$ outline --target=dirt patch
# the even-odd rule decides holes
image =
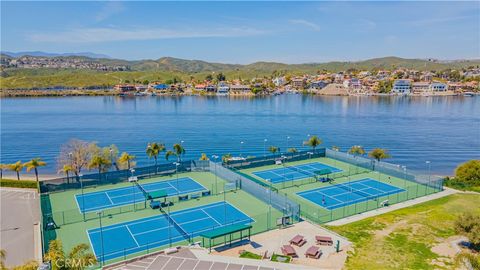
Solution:
[[[383,229],[379,231],[375,232],[375,238],[382,238],[387,236],[391,234],[396,229],[406,225],[407,223],[407,221],[406,220],[402,220],[400,221],[395,223],[391,225],[386,227]]]
[[[456,255],[460,250],[458,243],[463,240],[465,240],[465,238],[457,235],[458,236],[453,236],[445,239],[436,245],[431,248],[432,252],[433,252],[441,256],[446,257],[454,258]]]

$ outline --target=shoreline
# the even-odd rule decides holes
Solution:
[[[321,93],[321,91],[312,92],[307,90],[299,91],[296,93],[264,93],[258,94],[248,93],[242,94],[236,93],[224,94],[200,92],[173,92],[122,94],[115,90],[84,90],[77,89],[73,90],[1,90],[0,98],[43,97],[66,97],[89,96],[106,96],[130,98],[135,97],[154,97],[158,96],[163,97],[194,96],[217,97],[262,97],[282,95],[294,95],[319,96],[370,97],[448,97],[465,96],[466,93],[460,92],[437,93],[429,95],[414,93],[402,95],[383,93],[366,93],[362,94],[356,93]],[[476,96],[480,95],[480,92],[469,92],[469,96]]]

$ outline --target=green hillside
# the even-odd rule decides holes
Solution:
[[[29,88],[58,86],[77,87],[112,85],[129,81],[163,81],[175,78],[188,82],[192,78],[198,80],[204,79],[209,73],[222,72],[230,79],[250,79],[256,77],[268,77],[280,74],[314,74],[322,71],[337,72],[351,69],[362,70],[386,69],[391,70],[400,67],[419,70],[438,70],[467,68],[480,65],[480,60],[456,61],[445,63],[416,59],[406,59],[395,57],[387,57],[355,62],[336,62],[301,64],[287,64],[271,62],[258,62],[246,65],[214,63],[197,60],[187,60],[169,57],[161,58],[157,60],[147,60],[131,61],[115,59],[97,59],[75,56],[58,57],[60,58],[81,59],[108,65],[122,65],[129,66],[131,70],[113,72],[79,69],[56,69],[48,68],[32,69],[6,68],[1,70],[0,85],[1,89]]]

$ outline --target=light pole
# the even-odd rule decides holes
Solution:
[[[80,182],[81,187],[82,201],[82,207],[83,219],[85,222],[85,203],[84,192],[82,176],[84,175],[80,174],[78,175]]]
[[[104,248],[103,233],[102,220],[102,216],[103,212],[102,211],[98,211],[97,214],[99,218],[100,231],[101,239],[101,251],[102,253],[100,262],[102,266],[104,262]]]
[[[430,161],[426,161],[427,170],[428,180],[427,186],[431,185],[430,184],[431,176],[431,163]]]
[[[240,157],[242,157],[242,150],[244,142],[242,140],[240,143]]]
[[[266,157],[266,142],[269,141],[265,138],[263,141],[263,147],[264,157]]]
[[[180,144],[182,147],[183,150],[183,145],[185,141],[183,139],[182,141],[181,139]],[[181,153],[182,159],[184,156],[184,152]]]
[[[178,166],[181,164],[177,162],[172,163],[175,165],[176,181],[177,196],[179,193],[179,186],[178,179],[179,181],[178,174]]]
[[[289,142],[290,136],[287,136],[286,139],[287,139],[286,150],[286,154],[288,155]]]
[[[402,167],[404,171],[404,185],[406,189],[407,172],[407,167],[406,166],[402,166]]]
[[[133,195],[134,211],[136,211],[136,197],[135,182],[134,182],[135,180],[134,175],[135,169],[133,168],[130,169],[131,175],[131,176],[129,180],[131,180],[132,184]]]
[[[212,158],[216,161],[214,162],[215,164],[214,170],[215,178],[215,189],[216,193],[218,193],[217,178],[218,178],[217,175],[217,161],[219,157],[218,155],[212,155]]]

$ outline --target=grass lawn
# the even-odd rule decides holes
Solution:
[[[462,213],[469,211],[480,215],[480,195],[474,194],[456,194],[421,204],[341,226],[329,226],[330,229],[346,237],[354,243],[354,251],[349,253],[345,269],[452,269],[453,260],[433,252],[431,248],[440,244],[449,242],[448,238],[456,235],[453,228],[455,219]]]
[[[238,257],[243,258],[255,259],[259,260],[262,259],[262,256],[248,251],[245,251]]]

